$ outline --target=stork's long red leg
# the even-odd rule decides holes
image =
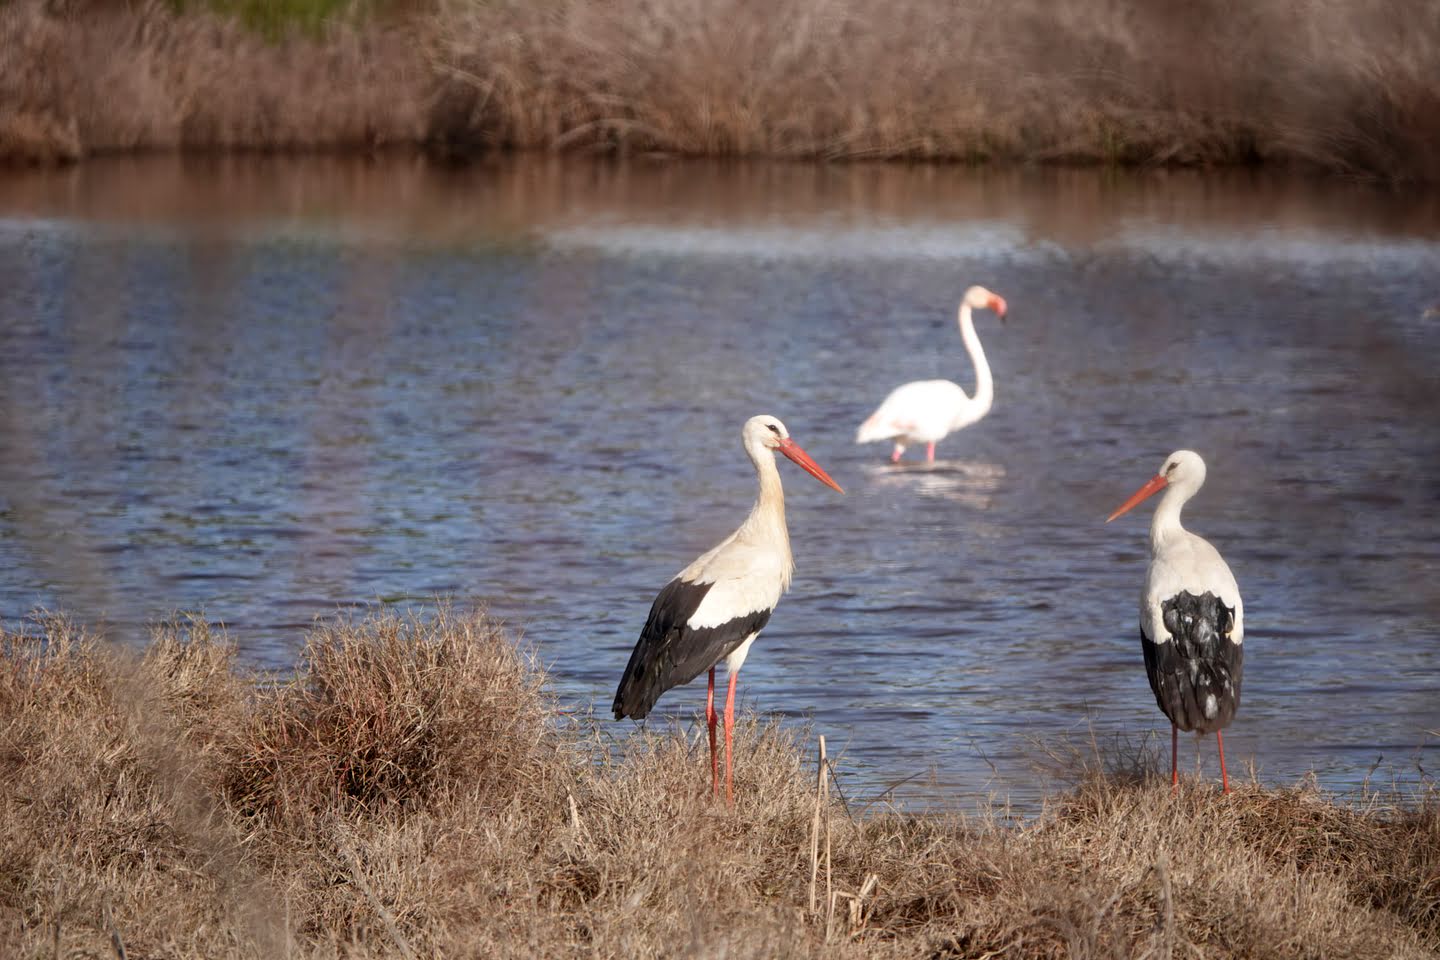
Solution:
[[[712,770],[712,796],[718,796],[719,783],[718,778],[718,758],[716,750],[716,727],[718,718],[714,706],[714,694],[715,672],[714,667],[709,670],[707,688],[707,702],[706,715],[708,727],[710,754]]]
[[[1220,766],[1222,774],[1222,793],[1228,794],[1230,791],[1228,783],[1228,775],[1226,771],[1223,748],[1223,738],[1220,731],[1216,731],[1218,749],[1219,749]]]
[[[901,444],[896,444],[892,452],[891,459],[891,463],[899,463],[905,448]]]
[[[935,458],[935,443],[930,441],[927,445],[927,462],[933,463]]]
[[[1178,792],[1178,726],[1172,723],[1172,793]]]
[[[732,761],[733,752],[732,741],[735,696],[738,676],[738,671],[732,671],[729,675],[724,721],[724,729],[726,758],[726,789],[727,805],[733,806]]]

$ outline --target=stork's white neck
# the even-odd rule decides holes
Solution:
[[[993,402],[993,385],[992,374],[982,345],[975,330],[970,304],[962,301],[959,311],[959,323],[962,339],[976,371],[976,391],[973,399],[980,415],[987,413]],[[968,411],[967,417],[974,418],[974,411]]]
[[[1152,553],[1159,554],[1167,542],[1172,542],[1186,533],[1181,521],[1181,512],[1183,505],[1199,490],[1199,485],[1182,481],[1170,484],[1166,489],[1154,513],[1150,530]]]
[[[747,451],[756,469],[758,485],[758,495],[752,510],[737,534],[737,538],[770,546],[784,557],[784,584],[788,587],[790,569],[792,564],[785,512],[785,498],[774,451],[767,447],[758,445],[747,445]]]

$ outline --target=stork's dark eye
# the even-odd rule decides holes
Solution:
[[[1171,462],[1166,466],[1165,471],[1167,474],[1173,472],[1176,468],[1178,466],[1178,462]]]
[[[767,428],[778,436],[779,434],[779,430],[777,426],[773,424],[766,424]]]

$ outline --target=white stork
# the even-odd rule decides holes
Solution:
[[[907,445],[923,441],[927,446],[927,462],[934,462],[935,443],[951,433],[976,422],[987,414],[993,403],[993,382],[990,368],[974,327],[972,309],[991,309],[1003,320],[1007,307],[1005,300],[981,286],[972,286],[966,292],[959,306],[958,320],[961,336],[976,370],[977,386],[974,397],[967,396],[960,386],[948,380],[913,381],[895,388],[857,430],[856,444],[889,439],[895,440],[891,461],[898,463]]]
[[[1159,473],[1132,495],[1106,520],[1107,524],[1162,488],[1166,491],[1154,513],[1150,533],[1152,555],[1140,604],[1140,629],[1147,674],[1159,708],[1172,722],[1172,788],[1178,787],[1177,747],[1179,730],[1216,734],[1224,793],[1229,792],[1221,731],[1233,719],[1241,694],[1243,626],[1243,604],[1235,578],[1217,550],[1206,540],[1184,529],[1180,521],[1181,507],[1202,487],[1207,473],[1203,459],[1193,451],[1179,450],[1167,457]]]
[[[757,472],[759,495],[748,517],[735,532],[681,571],[658,594],[617,689],[613,705],[614,717],[644,719],[665,690],[687,683],[708,669],[707,707],[713,794],[718,795],[718,767],[715,736],[717,717],[714,706],[715,666],[723,659],[727,663],[728,683],[724,720],[727,802],[733,803],[731,746],[737,675],[753,643],[791,582],[793,566],[784,509],[784,494],[774,452],[780,452],[829,487],[845,492],[791,437],[783,423],[772,415],[750,417],[742,431],[743,446]]]

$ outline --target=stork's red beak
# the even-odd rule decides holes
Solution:
[[[826,485],[843,494],[844,490],[791,438],[781,439],[777,449],[789,459]]]
[[[1165,475],[1161,474],[1155,476],[1137,491],[1107,518],[1106,524],[1127,512],[1147,498],[1167,485],[1168,481]]]

